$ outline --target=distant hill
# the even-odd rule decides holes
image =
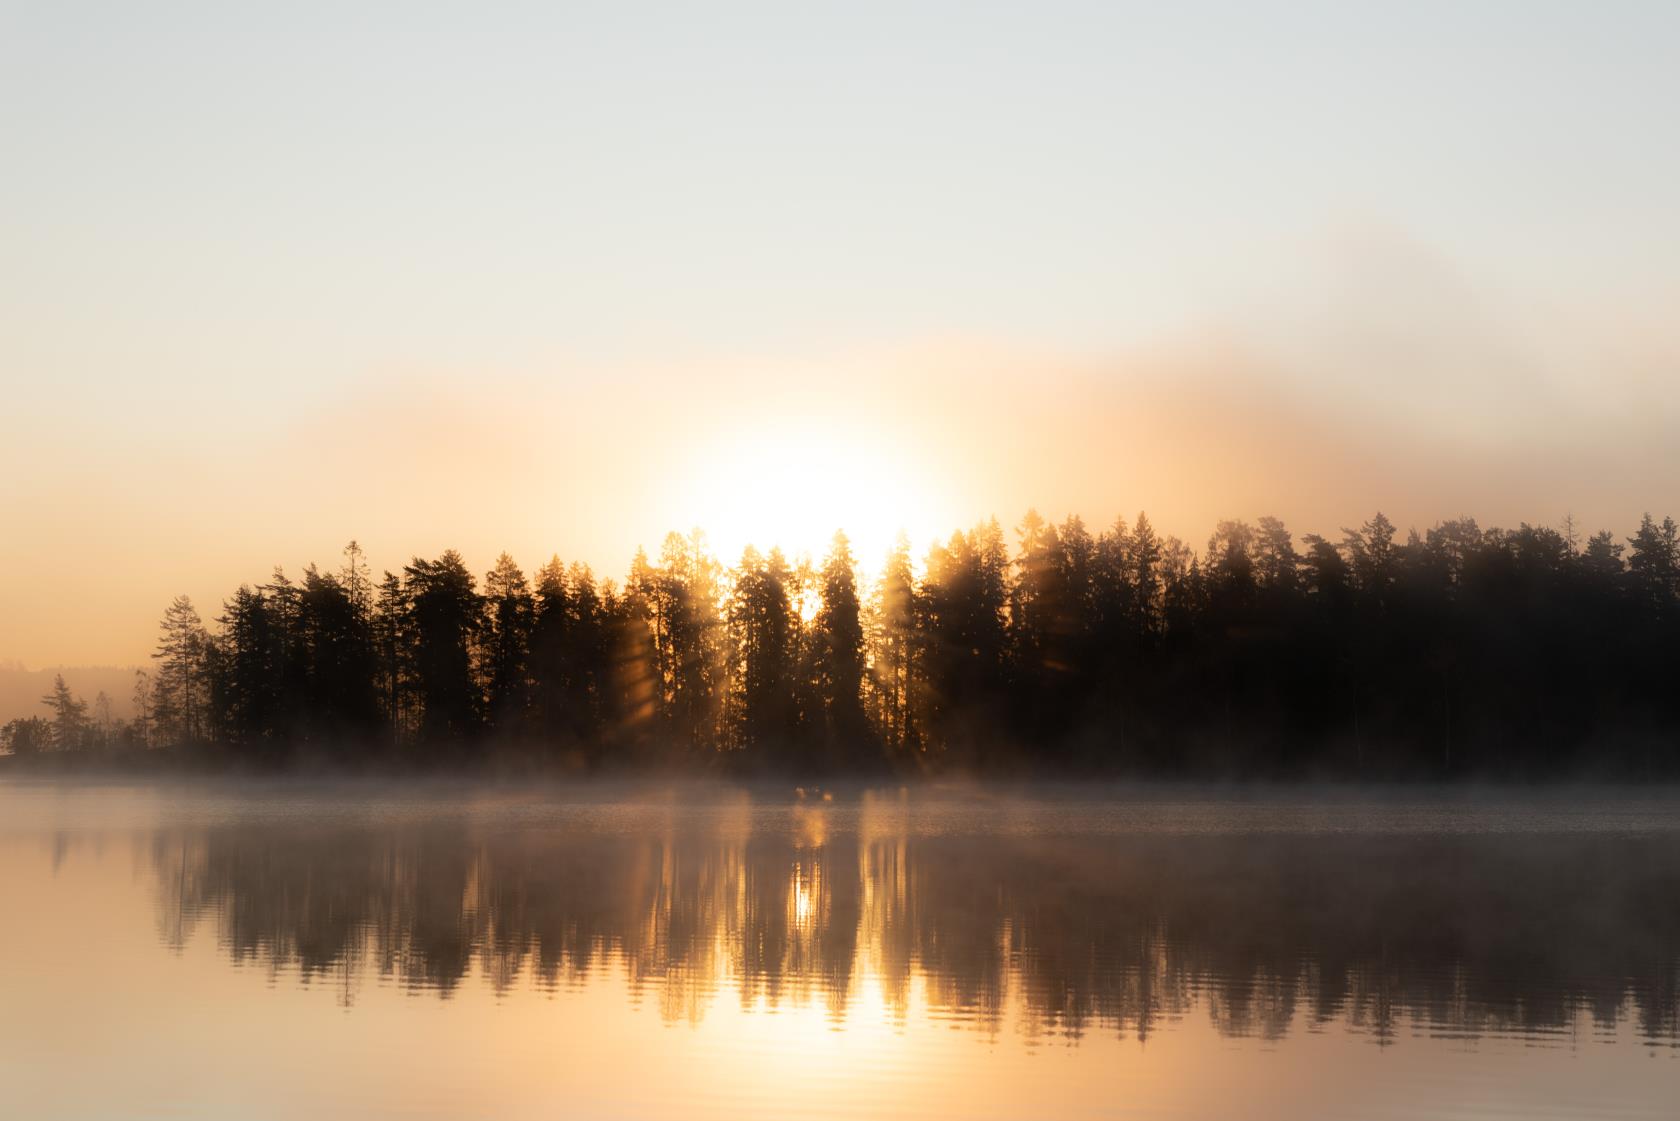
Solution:
[[[98,693],[103,690],[111,699],[113,717],[127,720],[133,713],[132,697],[135,667],[107,666],[53,667],[31,670],[16,664],[0,664],[0,724],[19,717],[48,715],[40,700],[51,688],[55,675],[62,674],[71,691],[91,706]]]

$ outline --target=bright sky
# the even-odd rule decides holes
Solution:
[[[620,576],[634,547],[699,522],[729,561],[749,539],[815,550],[843,523],[872,561],[902,525],[919,542],[994,512],[1012,526],[1029,504],[1102,522],[1140,508],[1199,546],[1217,517],[1278,513],[1297,530],[1333,531],[1381,507],[1403,525],[1469,512],[1489,522],[1581,520],[1623,531],[1680,494],[1679,193],[1680,9],[1671,3],[949,4],[193,4],[10,0],[0,23],[0,659],[35,665],[142,660],[168,597],[187,591],[209,616],[236,583],[319,559],[359,536],[380,568],[455,544],[482,571],[504,546],[529,568],[554,551]]]

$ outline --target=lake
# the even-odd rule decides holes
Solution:
[[[1675,1117],[1680,1084],[1680,796],[1631,790],[1222,790],[1184,787],[856,790],[678,788],[85,781],[0,779],[0,1116],[20,1118],[1162,1118]]]

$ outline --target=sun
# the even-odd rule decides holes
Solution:
[[[909,447],[863,428],[836,423],[834,418],[807,415],[788,417],[720,434],[712,447],[700,456],[685,480],[685,510],[689,510],[721,561],[733,565],[748,544],[766,550],[778,546],[792,560],[807,555],[820,564],[837,529],[846,532],[854,556],[865,571],[877,571],[900,531],[908,535],[914,546],[925,543],[938,529],[937,480]]]

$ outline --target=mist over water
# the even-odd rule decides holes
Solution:
[[[0,1113],[33,1117],[132,1116],[131,1101],[217,1116],[364,1116],[804,1116],[1439,1116],[1476,1107],[1496,1115],[1666,1116],[1680,1065],[1680,799],[1665,790],[1058,788],[793,791],[715,786],[470,788],[281,782],[104,785],[9,781],[0,788],[0,863],[12,898],[0,923],[0,986],[10,995],[0,1022]],[[92,1047],[111,1076],[91,1086],[75,1074]]]

